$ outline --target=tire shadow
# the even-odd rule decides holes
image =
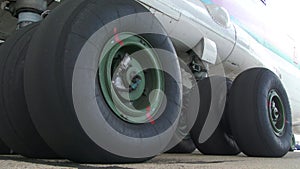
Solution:
[[[28,158],[18,155],[0,155],[0,161],[4,160],[8,160],[12,161],[29,163],[34,164],[41,165],[47,165],[51,167],[69,167],[81,169],[125,169],[131,169],[133,168],[114,166],[116,165],[102,166],[104,167],[98,166],[88,166],[93,164],[83,164],[75,163],[65,159],[34,159]],[[37,168],[39,168],[38,165]],[[40,167],[43,168],[42,166]]]

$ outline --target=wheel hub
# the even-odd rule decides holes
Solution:
[[[101,56],[101,60],[99,64],[99,76],[100,86],[105,99],[111,109],[118,117],[127,122],[139,124],[142,123],[151,122],[158,114],[161,103],[164,96],[163,92],[152,92],[157,90],[162,91],[164,90],[164,78],[158,56],[147,41],[140,36],[129,33],[121,33],[117,35],[122,43],[115,41],[113,37],[105,46]]]
[[[268,103],[269,118],[274,132],[277,136],[282,136],[284,132],[285,126],[285,112],[282,101],[276,91],[272,90],[269,92]]]
[[[120,66],[115,72],[112,81],[114,89],[115,89],[122,98],[128,101],[133,101],[138,99],[143,93],[145,89],[145,76],[142,68],[140,64],[135,59],[130,57],[128,53],[126,53],[124,57],[120,56],[119,55],[121,61]]]

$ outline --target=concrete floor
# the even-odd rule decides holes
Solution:
[[[15,155],[9,156],[0,156],[0,168],[18,168],[23,169],[27,168],[34,169],[47,169],[68,168],[91,169],[118,169],[122,168],[133,169],[131,168],[137,169],[141,168],[142,169],[172,169],[176,168],[183,169],[188,168],[219,169],[286,169],[300,169],[300,152],[294,152],[288,153],[285,157],[281,158],[256,158],[246,157],[245,155],[241,154],[237,156],[208,156],[202,155],[197,151],[191,154],[163,154],[147,162],[138,164],[124,164],[106,165],[84,164],[79,164],[73,163],[67,160],[43,160],[29,159],[19,156]]]

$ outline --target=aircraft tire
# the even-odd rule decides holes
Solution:
[[[274,73],[267,69],[263,68],[254,68],[245,71],[239,75],[233,83],[229,99],[230,119],[230,126],[234,137],[238,145],[244,154],[249,156],[266,157],[283,157],[289,150],[292,137],[292,131],[291,110],[287,94],[279,78]]]
[[[174,47],[161,25],[151,13],[136,1],[128,0],[71,0],[65,1],[48,15],[42,23],[31,41],[25,65],[25,94],[32,119],[38,131],[51,148],[61,156],[70,160],[83,163],[121,163],[142,162],[162,153],[174,134],[180,115],[182,94],[180,68]],[[136,92],[140,92],[139,87],[145,87],[144,93],[139,93],[134,96],[124,90],[118,89],[126,85],[113,83],[113,78],[126,78],[118,76],[130,70],[127,63],[132,64],[137,71],[140,80],[139,84],[132,82],[137,88],[129,88]],[[138,110],[144,113],[138,114],[129,114]],[[142,70],[140,65],[150,66]],[[134,55],[142,51],[141,55]],[[147,79],[143,86],[143,80]],[[131,97],[139,97],[131,100]],[[129,68],[124,70],[123,66]],[[125,102],[128,98],[129,95],[130,100]]]
[[[227,121],[228,111],[227,107],[228,99],[228,94],[231,87],[232,82],[228,79],[223,77],[215,76],[213,77],[207,78],[200,81],[198,83],[200,94],[200,108],[198,116],[196,122],[191,131],[192,138],[198,150],[202,153],[206,155],[236,155],[240,153],[240,151],[236,143],[231,134]],[[217,127],[208,139],[203,142],[199,142],[200,133],[204,131],[202,131],[206,119],[211,108],[211,106],[220,107],[214,110],[220,112],[210,112],[211,113],[218,114],[223,111],[222,118],[219,120],[215,120]],[[228,92],[221,91],[215,93],[221,93],[219,101],[212,103],[212,90],[225,90]],[[219,84],[226,83],[226,89],[222,89],[222,87],[218,86],[213,89],[211,83]],[[221,104],[225,101],[225,107]],[[217,103],[221,100],[220,104]]]
[[[25,98],[23,80],[24,66],[24,62],[30,40],[37,28],[39,24],[33,24],[21,29],[15,33],[1,46],[0,53],[1,54],[0,61],[0,78],[1,82],[0,89],[0,116],[1,114],[0,123],[0,134],[3,142],[15,152],[27,157],[34,158],[56,158],[58,157],[49,147],[40,136],[35,127],[28,111]]]
[[[184,82],[183,83],[182,91],[183,89],[182,107],[181,116],[179,122],[179,126],[178,126],[173,139],[179,141],[179,139],[181,140],[179,143],[165,153],[192,153],[196,148],[191,138],[189,133],[193,125],[191,120],[188,119],[195,119],[195,117],[198,113],[198,107],[199,101],[197,101],[199,97],[199,93],[196,80],[193,75],[193,74],[188,66],[182,61],[180,61],[181,73],[182,78]]]
[[[185,138],[179,143],[174,147],[166,152],[167,153],[185,154],[191,153],[195,151],[196,148],[194,142],[193,144],[193,140],[189,137]]]
[[[5,145],[5,144],[1,139],[0,142],[0,154],[2,155],[6,155],[11,153],[11,149]]]

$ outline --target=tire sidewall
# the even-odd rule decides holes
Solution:
[[[176,128],[179,117],[181,105],[181,83],[179,66],[174,49],[170,40],[155,17],[134,1],[125,1],[115,0],[114,2],[100,1],[88,1],[79,3],[68,1],[60,6],[56,14],[46,19],[31,46],[36,45],[45,37],[50,38],[45,32],[48,26],[52,24],[63,10],[67,3],[79,6],[69,11],[70,17],[61,19],[65,23],[58,28],[51,26],[59,31],[54,33],[54,38],[47,42],[43,42],[37,46],[45,45],[54,51],[49,52],[46,60],[35,61],[39,55],[45,54],[45,52],[31,48],[31,56],[26,64],[27,85],[26,89],[32,116],[37,127],[41,134],[51,147],[71,160],[90,159],[121,162],[128,158],[147,158],[161,153],[170,140]],[[116,27],[119,32],[133,32],[137,34],[146,33],[144,37],[155,48],[160,48],[156,51],[163,55],[160,59],[165,70],[166,82],[165,93],[167,101],[166,110],[155,122],[155,126],[148,123],[141,126],[126,123],[114,115],[103,98],[100,88],[97,84],[96,72],[90,68],[98,65],[102,48],[108,40],[114,37]],[[129,17],[124,15],[126,19],[114,20],[121,17],[124,8],[134,10],[124,11],[133,14]],[[44,115],[39,114],[42,106],[32,106],[38,99],[45,110]],[[97,159],[96,155],[104,151],[108,154],[106,159]],[[48,78],[41,74],[35,72],[40,69],[44,70]],[[45,85],[33,92],[29,90],[41,85]],[[74,142],[68,147],[62,146],[67,142]],[[146,18],[138,16],[136,12],[145,14]],[[132,26],[127,25],[134,22],[140,24]],[[48,91],[40,90],[47,87],[52,88]],[[53,136],[60,140],[52,140]],[[83,144],[85,148],[77,146]],[[80,157],[83,153],[87,157]],[[31,69],[32,64],[37,66]],[[85,55],[85,50],[90,55]]]
[[[256,113],[260,123],[260,128],[265,131],[263,136],[262,134],[262,139],[266,142],[266,146],[271,148],[269,149],[277,154],[277,153],[284,154],[287,152],[290,147],[290,139],[292,134],[291,123],[292,122],[291,117],[291,113],[290,106],[287,95],[282,84],[279,79],[276,75],[269,71],[265,71],[261,76],[258,81],[257,90],[257,99],[256,103],[257,105],[257,109]],[[274,132],[272,125],[269,119],[268,104],[268,95],[271,90],[275,90],[281,99],[285,112],[285,116],[286,122],[284,132],[282,136],[277,136]]]
[[[230,127],[233,136],[242,152],[248,156],[271,157],[282,157],[287,153],[290,146],[290,140],[292,131],[291,128],[291,111],[287,94],[279,78],[271,71],[265,68],[257,67],[246,70],[242,73],[234,80],[230,94],[229,100],[230,120]],[[285,133],[281,136],[277,136],[274,132],[272,125],[270,121],[268,109],[269,91],[275,90],[280,97],[285,109],[286,123]]]

